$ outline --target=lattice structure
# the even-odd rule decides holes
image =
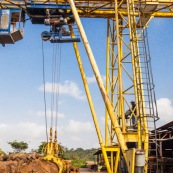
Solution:
[[[144,171],[148,173],[148,166],[149,136],[150,135],[149,131],[155,129],[155,122],[158,118],[154,90],[154,85],[152,75],[146,28],[149,22],[152,17],[173,17],[173,0],[144,1],[128,0],[112,1],[108,0],[100,1],[95,0],[91,1],[86,1],[76,0],[75,3],[71,0],[67,1],[60,0],[54,1],[33,1],[1,0],[1,8],[19,8],[31,18],[32,23],[37,24],[43,24],[44,20],[47,16],[47,9],[61,9],[67,14],[73,14],[80,33],[99,87],[105,103],[105,107],[107,111],[105,117],[105,142],[103,142],[94,108],[87,83],[85,74],[77,45],[77,43],[73,43],[84,85],[98,136],[105,162],[109,173],[117,172],[118,168],[118,161],[127,163],[124,170],[118,170],[131,172],[138,171],[139,168],[135,168],[135,161],[140,154],[144,151],[145,155],[145,164],[141,166]],[[86,36],[80,21],[80,17],[95,18],[107,18],[107,35],[106,78],[106,88],[104,86],[93,55]],[[157,143],[155,143],[155,157],[157,160]],[[71,27],[70,29],[72,38],[76,38]],[[156,132],[152,134],[156,139]],[[157,172],[157,164],[154,172]]]

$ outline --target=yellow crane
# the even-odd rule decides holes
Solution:
[[[118,0],[120,1],[105,0],[99,1],[95,0],[89,1],[75,0],[77,1],[70,0],[66,1],[62,0],[53,1],[55,0],[45,1],[39,0],[31,2],[29,1],[23,1],[1,0],[1,9],[20,9],[24,13],[31,17],[33,23],[39,22],[43,24],[47,14],[47,10],[56,8],[59,9],[64,9],[66,14],[72,13],[78,28],[92,68],[94,73],[106,108],[105,119],[105,139],[102,138],[99,125],[87,82],[78,47],[77,42],[73,42],[74,49],[78,63],[92,115],[98,137],[108,172],[109,173],[114,173],[118,172],[118,164],[123,162],[125,163],[126,171],[130,173],[137,172],[158,172],[157,153],[157,142],[155,139],[156,133],[151,134],[149,126],[153,126],[155,130],[155,122],[158,118],[151,67],[147,36],[147,29],[149,21],[154,17],[173,17],[173,0],[162,0],[154,1],[148,0],[144,1],[128,0]],[[106,65],[106,87],[104,85],[88,40],[80,20],[81,17],[92,18],[107,18],[107,28]],[[149,155],[154,155],[155,165],[150,165]],[[154,144],[154,151],[149,150],[150,138]],[[75,39],[75,35],[72,26],[68,26],[71,32],[71,37]],[[16,20],[24,21],[21,15],[17,15]],[[5,40],[4,35],[0,33],[1,44],[3,44],[2,40]],[[1,20],[1,26],[5,19]]]

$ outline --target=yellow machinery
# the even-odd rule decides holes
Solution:
[[[43,154],[45,155],[44,159],[52,162],[56,164],[58,168],[59,172],[60,173],[66,173],[67,171],[67,166],[65,161],[61,158],[59,156],[60,147],[57,142],[57,131],[55,131],[54,137],[54,141],[52,138],[52,128],[50,128],[50,133],[49,142],[45,143],[45,144],[43,148]]]
[[[125,172],[133,173],[136,172],[158,172],[157,153],[157,142],[153,139],[155,147],[151,152],[149,146],[150,142],[150,131],[149,127],[152,126],[155,130],[155,122],[158,118],[155,100],[154,87],[150,65],[150,56],[148,47],[147,32],[148,22],[154,17],[173,17],[173,0],[159,0],[155,1],[147,0],[143,1],[131,0],[120,0],[116,1],[108,0],[100,0],[102,1],[92,0],[85,1],[79,0],[66,0],[68,1],[61,0],[53,1],[55,0],[45,1],[41,0],[33,1],[1,0],[1,8],[15,8],[20,7],[32,19],[32,23],[44,23],[43,19],[46,18],[46,9],[56,8],[61,9],[65,9],[65,13],[69,14],[71,10],[79,31],[98,85],[105,104],[106,111],[105,116],[105,141],[102,137],[91,97],[78,47],[76,42],[73,43],[74,49],[84,85],[96,130],[108,172],[108,173]],[[106,87],[103,82],[94,57],[81,22],[79,17],[98,18],[107,18],[107,24],[106,71]],[[45,152],[48,154],[47,159],[54,159],[54,154],[57,154],[55,142],[47,143]],[[155,160],[155,165],[150,165],[149,158],[150,154]],[[72,26],[68,26],[71,32],[71,37],[75,38]],[[135,102],[135,107],[131,108],[131,101]],[[157,134],[152,134],[152,139]],[[122,164],[125,164],[121,170]],[[129,111],[127,115],[127,110]]]

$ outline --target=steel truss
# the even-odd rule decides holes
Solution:
[[[120,156],[123,158],[127,166],[128,172],[135,172],[135,156],[137,151],[142,149],[145,153],[145,163],[144,168],[145,172],[148,172],[149,152],[149,130],[153,130],[155,127],[155,122],[158,118],[157,114],[157,110],[155,102],[154,86],[152,76],[149,51],[148,46],[146,26],[152,17],[173,17],[173,1],[160,0],[156,2],[146,1],[123,0],[117,1],[87,1],[87,2],[78,0],[74,3],[72,0],[68,0],[69,3],[62,1],[37,1],[33,2],[27,1],[13,1],[1,0],[1,8],[22,8],[31,18],[37,16],[31,14],[33,9],[61,8],[67,10],[67,12],[72,11],[83,41],[90,63],[94,73],[104,101],[106,110],[105,119],[105,143],[102,137],[93,104],[79,52],[77,45],[77,43],[73,43],[79,68],[80,70],[95,126],[101,148],[107,168],[108,173],[113,173],[117,172]],[[104,87],[102,79],[93,55],[84,30],[80,21],[80,17],[96,17],[107,18],[107,33],[106,78],[106,88]],[[37,14],[39,18],[46,18],[44,10]],[[135,101],[136,105],[135,109],[132,109],[130,104],[131,100]],[[127,109],[131,112],[129,116],[126,116]],[[73,37],[75,37],[72,28],[70,28]],[[154,151],[157,159],[157,147]],[[151,124],[153,129],[149,129]],[[107,152],[111,153],[109,156]]]
[[[84,31],[78,14],[73,2],[69,1],[82,38],[94,73],[104,101],[107,109],[105,126],[106,134],[105,144],[103,144],[102,138],[98,135],[107,168],[109,173],[113,172],[117,172],[120,149],[127,166],[129,172],[134,172],[135,151],[142,148],[145,152],[145,164],[144,168],[146,173],[148,170],[148,148],[149,140],[148,123],[147,118],[155,118],[154,109],[155,98],[150,94],[155,91],[151,87],[150,75],[148,65],[149,61],[145,43],[146,38],[144,34],[146,25],[149,19],[145,20],[140,15],[136,18],[135,12],[135,8],[140,8],[140,5],[136,6],[133,1],[127,2],[127,8],[128,16],[124,16],[119,10],[121,6],[121,2],[115,2],[115,18],[108,19],[107,44],[107,59],[106,74],[107,84],[105,89],[93,55]],[[134,111],[130,107],[130,99],[134,99],[136,103],[136,107]],[[125,109],[130,109],[132,113],[128,119],[125,117]],[[137,144],[137,147],[133,146],[131,150],[127,143]],[[95,124],[98,134],[98,127],[97,120],[93,117]],[[106,155],[108,151],[111,151],[111,156]],[[135,118],[135,124],[131,122],[134,116]],[[146,104],[149,107],[147,112]],[[126,78],[126,83],[122,80]],[[118,140],[118,145],[116,145],[116,140]],[[130,166],[128,166],[129,162],[132,162]]]

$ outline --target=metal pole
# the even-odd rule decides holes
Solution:
[[[73,42],[73,46],[75,51],[76,56],[79,68],[82,78],[85,90],[87,97],[91,112],[95,126],[96,130],[100,145],[102,149],[102,152],[104,156],[105,162],[107,167],[108,173],[111,173],[110,165],[108,160],[106,151],[104,146],[102,137],[100,129],[97,118],[96,114],[92,100],[90,92],[86,78],[85,72],[83,67],[82,62],[78,48],[78,46],[76,42]],[[74,34],[72,27],[73,26],[69,26],[69,28],[73,39],[75,37]]]
[[[84,45],[89,58],[90,62],[91,65],[97,81],[97,83],[99,87],[108,112],[114,128],[117,136],[118,141],[120,144],[121,149],[125,159],[126,159],[126,155],[125,151],[128,150],[127,145],[126,145],[124,137],[121,131],[120,127],[116,118],[114,114],[114,110],[111,102],[107,94],[99,71],[95,60],[91,49],[88,41],[84,30],[78,14],[74,3],[73,0],[68,0],[68,1],[70,5],[76,22],[80,32],[83,42]]]

